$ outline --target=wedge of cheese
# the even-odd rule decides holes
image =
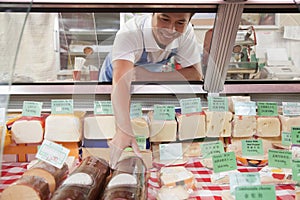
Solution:
[[[257,131],[256,135],[260,137],[276,137],[280,136],[281,132],[281,125],[280,121],[278,117],[258,117],[257,120]]]
[[[24,116],[15,121],[14,122],[11,127],[11,134],[12,138],[17,144],[28,143],[39,143],[43,141],[44,135],[45,119],[46,119],[48,115],[44,114],[40,117],[30,117]]]
[[[149,138],[150,134],[150,130],[149,125],[145,118],[139,117],[141,118],[135,118],[131,120],[132,127],[134,135],[139,136],[143,136],[147,138]]]
[[[101,115],[97,116],[89,116],[84,118],[84,137],[87,139],[110,139],[114,136],[116,131],[115,120],[115,116],[110,115],[106,115],[100,116]]]
[[[231,112],[221,112],[209,111],[205,111],[206,117],[206,136],[209,137],[230,137],[231,135],[231,129],[232,131],[231,123],[233,115]]]
[[[300,116],[291,117],[289,116],[279,115],[280,120],[283,133],[284,132],[291,132],[291,128],[294,127],[299,127],[300,125]]]
[[[203,113],[196,113],[198,114],[182,115],[177,115],[176,117],[178,124],[178,134],[179,140],[184,140],[200,138],[204,138],[205,136],[206,127],[205,118],[205,114]]]
[[[76,112],[73,114],[52,114],[48,117],[47,117],[45,125],[45,133],[44,138],[51,141],[62,142],[77,142],[81,140],[82,138],[82,121],[84,114],[81,112]]]
[[[255,133],[256,135],[256,116],[239,116],[235,115],[233,118],[233,124],[232,122],[233,128],[232,133],[232,137],[252,137]]]
[[[177,185],[182,185],[188,188],[192,189],[194,186],[195,182],[194,178],[194,174],[188,170],[183,166],[176,166],[172,167],[165,167],[161,168],[160,173],[160,180],[162,185],[164,186],[173,187]]]

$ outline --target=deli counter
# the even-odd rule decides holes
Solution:
[[[0,180],[0,199],[61,199],[65,198],[76,199],[235,199],[298,199],[300,151],[298,137],[300,126],[300,58],[298,53],[300,45],[300,2],[291,0],[275,1],[242,0],[238,1],[223,0],[205,1],[146,1],[142,3],[134,0],[130,1],[34,1],[24,0],[16,1],[0,0],[0,39],[0,114],[1,142],[0,161],[2,166]],[[109,169],[110,153],[109,142],[115,133],[114,117],[111,102],[112,82],[99,81],[99,74],[106,57],[112,50],[116,35],[126,22],[138,15],[149,15],[156,12],[168,13],[187,12],[193,13],[191,21],[199,47],[203,80],[153,81],[133,81],[131,87],[132,124],[141,152],[141,161],[130,148],[124,151],[117,167],[121,171]],[[172,61],[163,66],[162,70],[175,71],[178,63]]]

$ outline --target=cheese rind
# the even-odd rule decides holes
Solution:
[[[195,114],[191,115],[179,115],[177,116],[178,126],[178,134],[179,140],[183,140],[200,138],[204,138],[205,136],[206,126],[205,119],[205,115],[199,114]]]
[[[255,133],[256,135],[256,116],[237,116],[235,115],[233,119],[233,121],[232,126],[233,124],[232,133],[232,137],[252,137]]]
[[[281,132],[281,125],[280,121],[278,117],[258,117],[257,120],[257,131],[256,135],[260,137],[276,137],[280,136]]]
[[[205,111],[206,117],[206,136],[209,137],[230,137],[232,128],[231,125],[232,118],[233,116],[231,112],[219,112],[209,111]]]

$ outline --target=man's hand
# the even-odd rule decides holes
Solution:
[[[125,148],[130,147],[132,148],[135,154],[139,157],[141,157],[140,151],[138,145],[134,136],[130,135],[127,134],[119,129],[117,129],[117,131],[111,142],[109,144],[111,150],[110,153],[110,165],[112,169],[115,169],[115,167],[121,156],[121,155]]]

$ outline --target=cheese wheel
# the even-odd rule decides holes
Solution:
[[[80,164],[68,177],[53,194],[51,200],[67,200],[65,199],[72,200],[98,200],[102,194],[102,192],[105,188],[106,180],[110,172],[109,164],[104,160],[93,156],[89,156],[84,159]]]
[[[65,163],[61,169],[60,169],[54,166],[43,161],[39,161],[31,167],[31,168],[24,172],[23,176],[37,176],[45,179],[49,186],[49,190],[52,194],[55,190],[67,176],[68,174],[68,167]]]
[[[209,137],[230,137],[231,135],[232,126],[231,124],[232,118],[233,116],[231,112],[219,112],[209,111],[205,111],[206,117],[206,136]]]
[[[19,199],[26,200],[48,200],[50,193],[49,189],[48,184],[44,179],[38,176],[21,176],[21,178],[16,181],[6,188],[1,194],[1,200],[15,200]]]
[[[281,125],[280,121],[278,117],[258,117],[257,120],[257,133],[256,135],[260,137],[277,137],[281,135]]]
[[[62,142],[78,142],[81,140],[82,136],[82,130],[81,115],[73,114],[62,114],[60,115],[56,114],[52,114],[46,119],[45,128],[45,134],[44,138],[51,141]]]
[[[239,116],[235,115],[233,119],[232,127],[233,125],[232,133],[232,137],[252,137],[255,133],[256,135],[256,116]]]
[[[177,115],[176,117],[178,124],[178,136],[179,140],[184,140],[200,138],[204,138],[206,129],[205,116],[204,114],[196,113],[198,114],[181,115]]]

